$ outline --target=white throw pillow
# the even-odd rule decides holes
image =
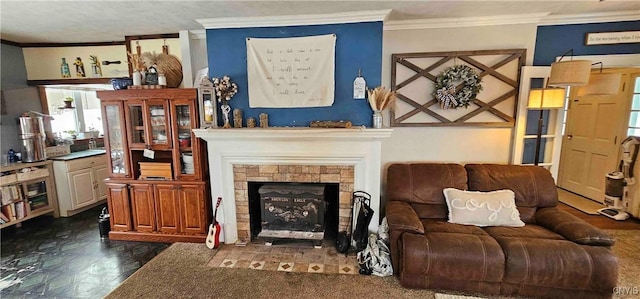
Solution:
[[[459,224],[474,225],[482,227],[489,226],[500,226],[521,227],[525,225],[521,220],[515,202],[515,193],[511,190],[500,190],[488,192],[470,191],[459,190],[454,188],[447,188],[443,190],[449,212],[449,222]]]

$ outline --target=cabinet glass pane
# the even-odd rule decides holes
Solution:
[[[132,143],[145,143],[144,125],[143,118],[143,110],[142,106],[134,105],[129,107],[130,113],[130,119],[132,128],[131,129]]]
[[[151,118],[152,140],[153,144],[167,144],[168,142],[167,134],[165,110],[163,105],[151,105],[149,109],[150,109]]]
[[[122,131],[122,127],[120,115],[120,106],[114,106],[105,106],[107,121],[107,138],[109,141],[109,146],[112,165],[111,165],[112,173],[116,174],[119,173],[125,173],[124,156],[124,136]]]
[[[176,105],[176,115],[178,126],[178,140],[181,154],[180,169],[180,174],[194,174],[194,169],[192,147],[192,136],[191,132],[192,126],[190,105],[182,104],[184,105]]]

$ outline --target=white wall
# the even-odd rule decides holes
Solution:
[[[410,128],[396,127],[391,138],[383,141],[382,171],[386,174],[386,167],[393,162],[428,161],[465,163],[471,162],[509,163],[510,158],[512,133],[513,129],[509,128],[461,127],[422,127]],[[382,79],[383,85],[390,87],[391,61],[391,54],[398,53],[452,51],[510,49],[527,48],[526,65],[530,65],[533,60],[537,24],[525,24],[522,25],[488,26],[474,27],[402,30],[386,30],[383,35],[383,52]],[[389,113],[385,117],[385,126],[389,126]]]

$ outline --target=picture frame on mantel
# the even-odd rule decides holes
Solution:
[[[619,44],[636,43],[640,43],[640,31],[618,31],[614,32],[600,32],[586,33],[585,38],[585,45],[589,46],[594,45],[610,45]]]

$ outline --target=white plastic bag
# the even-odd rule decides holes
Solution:
[[[371,270],[371,274],[382,277],[392,275],[393,272],[390,255],[390,250],[383,240],[379,240],[375,234],[371,234],[368,239],[368,243],[366,248],[358,253],[357,257],[359,264],[363,267]]]

